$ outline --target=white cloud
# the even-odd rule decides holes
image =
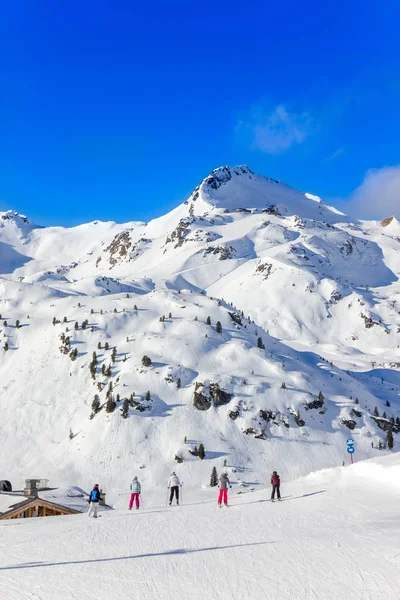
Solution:
[[[365,218],[375,218],[379,219],[391,216],[400,216],[400,165],[393,167],[386,167],[381,169],[368,171],[363,182],[353,193],[350,197],[346,207],[346,212]]]
[[[309,114],[305,112],[301,113],[293,113],[289,112],[284,105],[278,105],[271,111],[267,111],[260,105],[254,105],[242,119],[236,124],[236,133],[247,138],[253,148],[269,154],[277,155],[281,154],[296,144],[301,144],[307,138],[311,131],[312,120]]]

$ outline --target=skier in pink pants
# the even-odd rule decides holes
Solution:
[[[136,476],[135,476],[131,482],[130,485],[131,497],[130,495],[129,510],[133,509],[132,508],[134,500],[137,508],[135,509],[139,509],[140,501],[141,485]]]
[[[228,476],[226,472],[223,472],[220,477],[219,480],[219,486],[220,488],[218,500],[219,507],[223,506],[222,505],[222,501],[223,501],[225,506],[228,506],[228,484],[230,489],[231,487],[232,489]]]

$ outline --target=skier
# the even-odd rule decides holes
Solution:
[[[97,518],[97,515],[98,505],[101,499],[100,495],[99,486],[98,484],[95,484],[93,489],[90,493],[89,498],[90,509],[88,515],[90,517],[93,511],[94,515],[93,513],[94,518]]]
[[[276,471],[273,471],[271,478],[272,491],[271,496],[271,501],[274,502],[275,494],[275,490],[277,493],[277,497],[279,501],[281,500],[280,489],[280,478]]]
[[[131,510],[135,499],[136,509],[139,509],[140,501],[139,499],[141,491],[141,485],[136,475],[131,482],[130,485],[130,489],[131,493],[129,505],[129,510]]]
[[[183,487],[178,477],[175,472],[172,472],[168,481],[168,487],[170,490],[169,506],[171,506],[174,495],[175,493],[176,498],[176,502],[178,506],[179,504],[179,487]]]
[[[219,479],[219,488],[220,488],[218,500],[219,507],[222,507],[222,501],[224,501],[224,505],[228,507],[228,484],[230,488],[232,488],[226,471],[224,471],[221,475]]]

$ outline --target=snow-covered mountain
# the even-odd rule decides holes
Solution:
[[[217,168],[195,188],[189,199],[170,213],[148,223],[132,222],[125,224],[95,222],[72,228],[40,227],[15,212],[0,213],[0,375],[1,439],[0,476],[20,484],[25,477],[47,477],[54,483],[87,486],[87,481],[98,480],[108,489],[122,488],[139,467],[144,485],[155,488],[175,466],[188,484],[207,484],[214,464],[219,471],[225,460],[239,480],[261,482],[274,466],[289,480],[319,468],[335,466],[347,459],[345,441],[350,434],[356,441],[356,459],[376,456],[391,430],[395,445],[400,441],[399,273],[400,223],[393,217],[381,222],[353,221],[315,196],[298,192],[281,182],[254,174],[247,166]],[[199,460],[194,449],[204,443],[207,459]],[[100,404],[99,411],[91,407],[96,394]],[[143,364],[144,355],[152,360],[148,367]]]

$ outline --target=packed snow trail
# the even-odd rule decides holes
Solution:
[[[0,523],[0,597],[9,600],[80,600],[86,596],[94,600],[119,600],[135,597],[151,600],[182,598],[218,600],[276,599],[285,600],[313,599],[326,600],[399,600],[400,552],[398,543],[400,528],[399,474],[400,454],[354,466],[319,472],[291,484],[282,483],[283,503],[268,503],[270,489],[241,495],[231,494],[229,508],[218,509],[215,498],[199,503],[190,497],[187,504],[178,508],[154,506],[138,511],[119,510],[103,513],[97,521],[86,516],[59,517]]]

